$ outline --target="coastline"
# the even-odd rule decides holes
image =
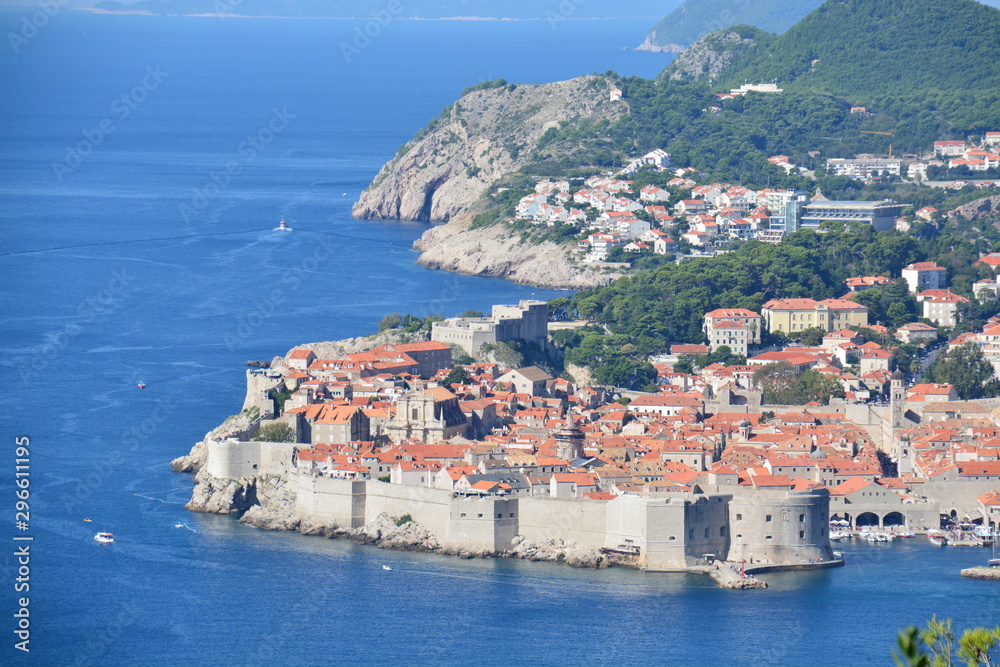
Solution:
[[[523,244],[500,224],[480,229],[470,229],[465,222],[455,221],[430,228],[413,245],[413,249],[420,253],[416,263],[430,269],[439,269],[466,275],[502,278],[512,282],[547,289],[576,290],[608,284],[624,274],[573,263],[570,258],[570,248],[546,241],[537,245]]]

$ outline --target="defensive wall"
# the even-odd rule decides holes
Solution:
[[[498,552],[509,550],[518,534],[534,544],[557,539],[589,549],[638,549],[637,565],[652,568],[685,568],[700,564],[703,554],[731,560],[745,559],[779,565],[831,558],[828,536],[829,496],[827,491],[749,490],[710,486],[700,494],[624,495],[609,501],[546,497],[462,495],[446,490],[371,481],[332,479],[293,468],[294,444],[239,441],[210,443],[207,469],[214,477],[238,479],[268,474],[281,475],[296,489],[296,512],[301,518],[358,529],[383,513],[394,517],[409,516],[435,536],[446,549]]]

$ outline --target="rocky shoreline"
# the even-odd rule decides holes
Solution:
[[[551,242],[537,244],[521,243],[518,236],[510,235],[503,223],[486,228],[470,229],[467,223],[454,221],[428,230],[413,244],[413,249],[421,253],[417,263],[428,268],[445,270],[467,275],[503,278],[512,282],[548,289],[560,289],[575,290],[608,284],[623,274],[591,266],[572,264],[568,248]]]
[[[242,514],[239,522],[261,529],[350,540],[363,545],[371,545],[383,549],[431,553],[467,558],[516,558],[538,562],[555,562],[583,568],[604,568],[613,564],[609,557],[596,550],[582,548],[573,543],[560,540],[533,543],[519,536],[513,540],[512,549],[504,551],[450,549],[442,547],[434,535],[409,517],[392,517],[382,513],[360,528],[341,527],[334,522],[320,523],[299,517],[295,510],[295,495],[281,477],[267,475],[236,480],[215,478],[203,470],[198,473],[192,499],[185,506],[187,510],[220,514]]]
[[[1000,581],[1000,567],[987,567],[972,567],[961,570],[961,576],[963,577],[984,580],[989,580]]]

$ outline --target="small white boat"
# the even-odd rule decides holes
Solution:
[[[382,565],[382,569],[388,571],[392,571],[392,567],[391,567],[387,565]]]
[[[948,542],[946,536],[940,533],[932,532],[928,532],[927,536],[929,541],[936,546],[946,546]]]
[[[99,543],[104,544],[109,544],[114,542],[114,537],[112,533],[108,532],[100,532],[95,535],[94,540]]]
[[[915,537],[915,533],[911,531],[907,530],[904,530],[897,534],[897,537],[902,538],[911,538]]]
[[[286,221],[282,220],[279,222],[279,226],[274,230],[277,231],[292,231],[292,228],[289,227]]]

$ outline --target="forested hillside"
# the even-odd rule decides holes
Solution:
[[[707,33],[728,28],[735,24],[748,24],[773,33],[781,33],[788,29],[799,20],[821,4],[822,0],[755,0],[751,3],[744,0],[688,0],[652,27],[645,45],[656,47],[691,45]]]
[[[776,81],[786,89],[821,91],[853,98],[892,95],[910,95],[916,90],[959,91],[999,91],[1000,84],[1000,11],[970,0],[828,0],[780,37],[736,60],[720,84],[737,86],[746,81]],[[974,102],[974,96],[969,95],[965,101]]]
[[[632,387],[644,386],[653,376],[652,366],[645,362],[646,356],[665,352],[672,343],[703,343],[702,320],[704,313],[717,308],[745,308],[759,312],[765,302],[774,298],[803,297],[819,300],[844,296],[844,279],[859,275],[883,275],[898,278],[903,267],[914,261],[935,261],[948,268],[953,291],[970,297],[972,282],[993,275],[987,267],[973,265],[981,253],[1000,246],[1000,231],[989,224],[976,227],[954,219],[938,234],[930,225],[919,231],[923,238],[892,232],[877,233],[864,224],[849,228],[831,222],[825,235],[802,229],[775,246],[752,241],[734,251],[711,259],[693,259],[622,279],[605,287],[593,289],[550,302],[556,316],[588,318],[604,326],[591,327],[578,334],[563,333],[556,342],[564,345],[566,362],[594,368],[597,381]],[[855,298],[869,307],[870,322],[896,326],[918,319],[919,311],[915,300],[904,287],[895,285],[869,290]],[[982,318],[993,314],[972,303],[968,308],[960,331],[982,324]]]
[[[714,179],[759,186],[815,187],[800,176],[787,177],[784,171],[766,162],[771,155],[789,155],[795,165],[822,166],[829,157],[852,157],[858,153],[886,154],[888,140],[862,131],[892,131],[895,152],[929,152],[934,141],[945,138],[962,138],[1000,127],[1000,89],[975,93],[960,91],[914,90],[905,95],[878,94],[865,99],[871,114],[850,114],[853,99],[819,92],[790,90],[780,95],[751,94],[734,99],[718,100],[707,81],[674,81],[665,76],[654,81],[636,77],[620,78],[609,75],[624,92],[631,114],[616,123],[567,122],[546,132],[524,171],[536,175],[562,175],[581,166],[611,167],[658,147],[672,154],[674,165],[695,167]],[[816,160],[807,153],[817,150],[823,154]]]

